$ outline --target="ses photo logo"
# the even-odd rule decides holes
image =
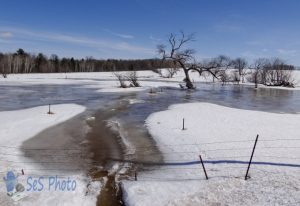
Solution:
[[[7,195],[11,197],[16,201],[17,201],[27,196],[24,192],[33,192],[52,191],[71,192],[76,190],[76,180],[72,179],[70,177],[64,178],[60,178],[58,175],[46,177],[42,176],[36,177],[29,176],[25,177],[23,169],[21,174],[16,172],[17,171],[9,170],[3,178],[4,181],[6,186]]]

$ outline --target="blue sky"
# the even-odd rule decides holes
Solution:
[[[165,42],[169,33],[182,30],[188,33],[196,33],[196,41],[189,46],[197,51],[196,55],[199,59],[212,57],[222,54],[234,57],[244,57],[250,60],[260,57],[281,57],[289,63],[300,65],[300,0],[205,0],[126,0],[94,1],[90,0],[80,1],[61,1],[53,0],[49,1],[33,0],[20,1],[14,0],[0,0],[0,52],[12,52],[19,48],[23,48],[27,51],[34,53],[42,52],[49,55],[54,53],[63,56],[79,58],[89,56],[97,58],[151,58],[156,57],[156,45]]]

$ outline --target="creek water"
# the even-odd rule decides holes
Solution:
[[[279,113],[300,113],[300,91],[263,88],[256,89],[252,87],[243,85],[226,85],[198,83],[196,90],[189,91],[168,87],[159,88],[155,90],[129,93],[100,93],[95,89],[83,87],[82,85],[26,85],[18,86],[0,85],[0,111],[15,110],[50,104],[75,103],[85,106],[88,110],[74,118],[63,123],[47,129],[23,143],[23,149],[24,155],[46,170],[62,170],[54,162],[62,160],[56,155],[60,152],[64,161],[64,169],[69,169],[71,174],[75,169],[86,171],[93,178],[108,177],[105,189],[98,198],[98,205],[122,205],[120,191],[115,187],[114,174],[108,172],[114,165],[115,159],[124,160],[163,162],[163,157],[159,155],[151,156],[146,153],[160,153],[144,125],[144,121],[151,113],[167,109],[172,104],[194,102],[208,102],[230,107]],[[151,150],[144,151],[136,148],[149,147]],[[130,170],[123,177],[125,178],[131,175]],[[37,148],[41,149],[32,151],[25,148]],[[128,164],[120,163],[120,169]],[[46,164],[42,162],[52,162],[53,164]],[[56,156],[51,155],[55,151]]]

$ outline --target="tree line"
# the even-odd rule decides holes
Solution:
[[[0,72],[4,77],[11,73],[44,73],[67,72],[88,72],[111,71],[128,71],[147,70],[151,70],[159,68],[167,67],[171,67],[172,61],[163,62],[159,59],[150,59],[128,60],[110,59],[104,60],[100,59],[96,59],[92,57],[87,57],[83,59],[67,58],[60,58],[54,54],[49,57],[41,53],[37,55],[31,54],[26,52],[22,49],[18,49],[15,53],[0,53]]]
[[[114,59],[101,60],[91,57],[86,57],[85,59],[65,58],[60,58],[54,54],[49,57],[41,53],[37,55],[31,54],[26,52],[22,49],[18,49],[15,53],[0,53],[0,73],[5,77],[11,73],[44,73],[67,72],[93,72],[108,71],[112,72],[125,71],[151,70],[163,77],[171,78],[180,69],[184,70],[186,87],[189,89],[195,88],[190,78],[189,72],[198,72],[200,76],[211,77],[213,82],[218,81],[223,83],[232,82],[238,83],[247,81],[255,83],[255,86],[262,84],[269,86],[279,86],[294,87],[294,81],[292,72],[296,69],[293,65],[287,64],[282,60],[278,58],[267,59],[263,58],[256,59],[253,63],[249,64],[245,59],[241,58],[232,59],[223,55],[213,58],[207,60],[197,61],[194,55],[194,50],[186,47],[188,43],[194,40],[194,36],[181,33],[180,35],[170,34],[168,41],[169,46],[165,45],[158,45],[157,49],[161,59],[120,60]],[[167,73],[163,73],[161,68],[167,68]]]

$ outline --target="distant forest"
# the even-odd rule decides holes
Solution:
[[[96,59],[92,57],[87,57],[83,59],[67,58],[60,58],[54,54],[49,57],[41,53],[34,55],[26,52],[22,49],[18,49],[15,53],[0,53],[0,73],[4,74],[17,73],[45,73],[68,72],[88,72],[111,71],[119,71],[154,70],[160,68],[172,67],[172,61],[163,61],[160,59],[146,59],[132,60],[110,59],[104,60],[100,59]]]

